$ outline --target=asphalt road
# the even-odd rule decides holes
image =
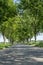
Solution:
[[[14,46],[13,46],[9,48],[2,50],[0,50],[0,65],[43,65],[43,48],[33,47],[34,46],[21,45],[16,45]]]

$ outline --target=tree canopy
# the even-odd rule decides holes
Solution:
[[[29,39],[30,39],[31,42],[31,39],[34,35],[35,39],[36,42],[36,35],[43,30],[43,1],[41,0],[19,0],[19,3],[17,0],[17,3],[12,0],[0,0],[0,31],[2,34],[5,41],[5,36],[12,44],[16,41],[17,42],[22,42],[23,41],[24,43],[25,39],[28,43]]]

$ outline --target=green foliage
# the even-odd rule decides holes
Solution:
[[[43,41],[38,42],[40,43],[35,44],[35,46],[39,47],[43,47]]]
[[[2,49],[7,48],[11,46],[11,44],[9,43],[3,44],[5,43],[0,43],[0,49]]]
[[[6,21],[9,17],[12,17],[16,15],[16,6],[13,2],[12,0],[0,0],[0,21],[1,23]]]
[[[4,39],[4,37],[7,33],[7,30],[10,29],[6,27],[9,25],[8,21],[11,17],[12,20],[13,16],[14,18],[16,14],[17,16],[17,7],[15,3],[14,4],[13,0],[0,0],[0,30],[3,36]],[[10,25],[11,25],[11,24],[10,23]],[[10,26],[10,28],[11,28],[11,27]]]
[[[43,17],[43,3],[42,3],[43,1],[42,0],[20,0],[20,4],[18,5],[19,9],[23,10],[23,14],[25,12],[26,13],[26,16],[29,16],[30,17],[30,20],[33,20],[30,22],[31,23],[31,27],[33,28],[32,30],[33,30],[33,32],[35,37],[35,41],[36,41],[36,34],[39,33],[40,29],[41,26],[40,23],[42,22],[43,18],[42,18]],[[28,19],[27,20],[29,21]],[[30,16],[31,16],[31,17]],[[32,19],[31,19],[32,18]]]
[[[27,44],[27,45],[31,45],[37,47],[43,47],[43,41],[39,41],[35,42],[33,41],[28,43]]]
[[[43,28],[43,23],[42,25],[43,21],[43,1],[41,0],[20,0],[20,2],[18,3],[14,3],[13,0],[0,0],[0,30],[3,36],[7,38],[12,44],[16,41],[18,42],[22,42],[23,40],[23,43],[26,39],[27,43],[29,38],[31,42],[31,39],[34,35],[35,37],[35,42],[36,40],[36,36]]]

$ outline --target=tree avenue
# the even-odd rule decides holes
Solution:
[[[5,27],[3,27],[4,22],[5,22],[9,20],[7,19],[14,17],[16,15],[17,15],[16,5],[14,4],[13,0],[0,0],[0,30],[3,36],[3,37],[5,41],[5,35],[4,37],[5,32],[4,34]],[[7,23],[8,23],[9,22],[7,22]]]
[[[31,39],[34,35],[35,39],[35,43],[36,41],[36,35],[43,30],[43,23],[42,25],[43,21],[43,1],[41,0],[19,0],[19,3],[17,0],[16,4],[13,0],[0,0],[0,32],[2,33],[4,40],[4,44],[5,42],[5,36],[10,42],[11,43],[13,44],[15,42],[21,42],[25,43],[25,41],[29,42],[29,39],[31,42]]]
[[[41,25],[40,25],[43,20],[43,1],[41,0],[20,0],[20,3],[18,7],[19,7],[19,9],[23,10],[23,14],[25,10],[26,11],[26,15],[31,16],[32,17],[32,21],[30,22],[31,24],[32,29],[33,27],[33,31],[35,38],[35,42],[36,40],[36,36],[38,32],[39,34],[40,28]],[[28,20],[27,22],[29,22]],[[31,21],[31,18],[30,19]]]

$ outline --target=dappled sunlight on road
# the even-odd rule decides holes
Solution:
[[[30,56],[31,59],[36,61],[37,62],[43,62],[43,58],[31,57]]]
[[[21,45],[18,45],[11,47],[7,49],[0,51],[0,65],[39,65],[37,64],[42,65],[43,65],[43,49],[31,46]]]

